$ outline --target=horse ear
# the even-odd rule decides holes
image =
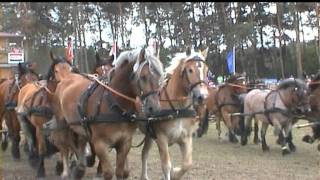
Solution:
[[[56,58],[53,53],[51,49],[50,52],[50,57],[52,61],[55,61]]]
[[[186,55],[189,56],[191,55],[191,47],[189,45],[186,50]]]
[[[205,59],[207,59],[208,49],[208,47],[202,51],[201,52],[201,53]]]

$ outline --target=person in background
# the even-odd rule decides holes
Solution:
[[[70,36],[68,39],[67,46],[65,49],[65,56],[68,62],[69,61],[71,64],[72,66],[73,64],[73,57],[74,59],[72,44]]]

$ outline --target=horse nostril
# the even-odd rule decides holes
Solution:
[[[198,98],[198,101],[201,102],[204,100],[203,96],[200,95]]]
[[[148,108],[150,114],[151,113],[153,112],[153,108],[151,107]]]

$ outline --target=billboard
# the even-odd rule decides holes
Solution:
[[[20,62],[22,62],[20,63],[24,62],[24,53],[22,52],[16,52],[14,53],[8,53],[8,63],[11,64],[16,64]]]
[[[13,47],[12,46],[11,51],[12,52],[8,53],[8,64],[15,64],[24,62],[24,54],[22,49],[21,48]]]

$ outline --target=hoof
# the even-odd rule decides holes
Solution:
[[[262,146],[263,153],[264,152],[266,152],[270,150],[271,149],[267,146]]]
[[[27,143],[26,142],[23,146],[23,151],[26,153],[24,154],[29,154],[30,152],[29,147]]]
[[[296,146],[294,144],[290,143],[289,146],[289,148],[291,152],[295,152],[296,150]]]
[[[253,143],[255,144],[259,144],[261,142],[259,138],[254,138]]]
[[[84,176],[85,172],[85,167],[82,165],[78,166],[76,166],[72,168],[71,173],[72,180],[73,179],[80,179]]]
[[[18,147],[12,147],[12,148],[11,152],[13,159],[17,161],[18,160],[20,160],[20,151]]]
[[[243,146],[247,144],[247,138],[246,137],[242,137],[241,140],[241,145],[243,145]]]
[[[305,135],[302,139],[302,141],[307,143],[312,144],[314,142],[313,138],[309,135]]]
[[[92,156],[87,156],[86,159],[87,163],[87,167],[93,167],[95,163],[95,156],[91,155]]]
[[[8,146],[8,142],[9,141],[5,140],[1,143],[1,147],[2,151],[6,151],[6,150]]]
[[[282,149],[282,154],[283,156],[286,155],[290,154],[290,149],[289,151],[286,147],[285,149]]]
[[[63,170],[63,163],[61,161],[57,161],[56,163],[55,170],[56,175],[59,176],[62,174]]]
[[[41,178],[45,178],[46,174],[45,176],[45,171],[43,170],[39,170],[37,174],[37,179]]]

